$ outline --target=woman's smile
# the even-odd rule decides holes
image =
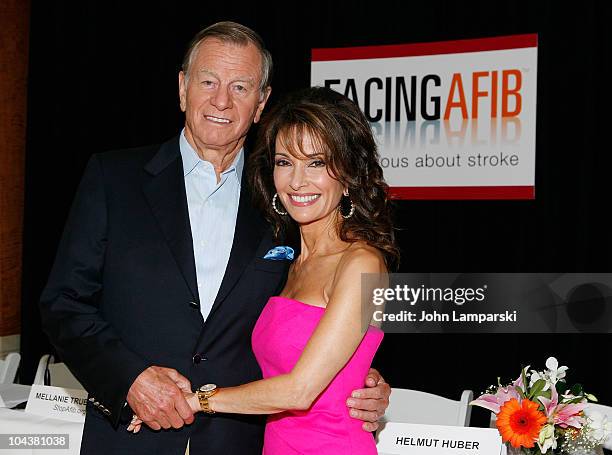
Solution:
[[[296,193],[291,193],[287,195],[289,195],[289,199],[292,205],[299,207],[304,207],[312,205],[320,198],[321,194],[311,193],[300,194]]]

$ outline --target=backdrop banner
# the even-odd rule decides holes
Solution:
[[[342,48],[312,49],[311,85],[328,87],[346,95],[359,105],[370,122],[378,142],[382,166],[393,197],[403,199],[535,199],[535,148],[536,124],[537,34],[528,34],[491,38],[412,44]]]

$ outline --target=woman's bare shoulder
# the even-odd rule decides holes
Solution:
[[[365,273],[387,273],[383,254],[378,249],[360,241],[354,243],[346,250],[338,264],[338,268],[336,276],[339,278],[343,275],[347,274],[351,275]]]
[[[384,257],[378,249],[370,246],[363,242],[355,242],[345,251],[337,266],[333,280],[329,289],[329,296],[334,298],[329,300],[330,303],[334,300],[346,302],[350,306],[355,306],[360,309],[361,295],[364,291],[363,286],[365,282],[366,288],[375,287],[383,287],[387,280],[387,270],[385,264]],[[370,274],[367,278],[363,274]]]

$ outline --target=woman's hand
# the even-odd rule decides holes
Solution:
[[[126,429],[128,432],[132,432],[135,434],[139,432],[142,426],[143,421],[139,419],[137,415],[135,413],[130,423]]]
[[[201,408],[199,400],[197,396],[197,393],[193,392],[188,392],[190,393],[184,393],[184,396],[191,409],[194,414],[201,411]]]
[[[200,405],[196,392],[183,392],[185,399],[189,405],[191,409],[194,414],[202,410]],[[128,426],[126,430],[135,434],[139,432],[142,426],[143,421],[134,413],[132,420]]]

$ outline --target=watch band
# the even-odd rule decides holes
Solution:
[[[215,412],[211,407],[209,402],[209,398],[216,394],[218,390],[215,384],[207,384],[198,388],[197,394],[200,405],[202,411],[209,414],[214,414]]]

